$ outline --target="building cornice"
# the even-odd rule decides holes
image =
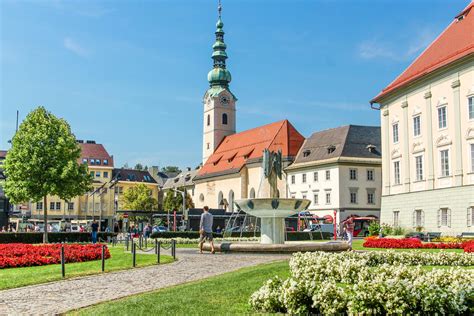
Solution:
[[[315,166],[321,166],[333,164],[339,164],[344,165],[353,163],[363,165],[377,165],[377,166],[382,164],[382,158],[370,158],[348,157],[338,157],[336,158],[327,159],[323,160],[313,161],[303,163],[299,163],[293,164],[284,169],[286,171],[290,171],[294,170],[303,169]]]

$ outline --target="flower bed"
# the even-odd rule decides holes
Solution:
[[[468,251],[474,247],[474,241],[452,242],[436,242],[424,243],[420,240],[416,238],[405,238],[401,239],[389,238],[378,238],[368,237],[363,244],[364,247],[371,248],[381,248],[404,249],[464,249],[465,252],[473,252],[472,251]]]
[[[48,244],[42,245],[22,244],[16,243],[18,244],[0,244],[0,269],[7,268],[37,266],[60,263],[60,254],[61,244]],[[101,259],[102,245],[98,244],[90,244],[86,245],[74,244],[65,244],[65,263],[82,262]],[[110,253],[108,248],[106,248],[105,255],[106,259],[110,258]]]
[[[474,265],[474,255],[466,253],[446,253],[398,252],[388,251],[363,253],[349,252],[334,254],[320,252],[295,254],[290,261],[290,278],[284,280],[277,278],[271,279],[252,295],[249,302],[254,310],[260,312],[279,312],[293,314],[439,314],[457,314],[468,313],[474,294],[474,274],[458,267],[452,267],[448,269],[423,269],[420,265],[444,265],[459,266]]]

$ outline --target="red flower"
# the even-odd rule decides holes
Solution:
[[[435,249],[464,249],[464,252],[474,252],[474,241],[468,241],[460,243],[459,242],[445,243],[433,243],[435,242],[425,243],[421,242],[418,238],[405,238],[401,239],[387,238],[370,238],[365,240],[363,246],[367,248],[382,248],[405,249],[420,249],[424,248]]]

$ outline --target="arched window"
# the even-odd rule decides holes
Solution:
[[[251,188],[249,196],[251,198],[255,198],[255,189],[253,188]]]
[[[234,211],[234,192],[231,190],[229,193],[228,199],[229,207],[229,211],[232,212]]]
[[[222,123],[223,125],[227,125],[228,123],[228,118],[226,113],[222,114]]]
[[[208,113],[207,118],[207,126],[210,126],[210,116]]]
[[[204,202],[204,195],[201,193],[199,197],[199,200],[202,202]]]

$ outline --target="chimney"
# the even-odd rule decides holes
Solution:
[[[187,171],[191,171],[191,167],[187,167],[187,169],[186,167]]]
[[[89,144],[94,144],[97,143],[93,140],[87,140],[86,143]]]

